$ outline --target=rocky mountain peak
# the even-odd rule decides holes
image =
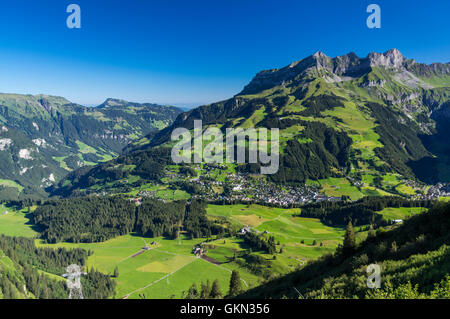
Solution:
[[[328,58],[329,60],[329,57],[327,55],[320,51],[318,51],[314,53],[313,56],[314,58],[319,59]]]
[[[394,48],[389,50],[384,53],[381,53],[371,52],[368,56],[369,61],[371,66],[382,66],[389,67],[398,68],[402,67],[406,59],[405,58],[399,50]]]
[[[349,78],[359,77],[370,72],[373,67],[383,67],[392,69],[402,72],[407,71],[412,72],[414,76],[424,76],[428,77],[434,74],[438,76],[446,75],[450,73],[450,64],[435,63],[430,65],[421,64],[411,59],[406,59],[398,49],[394,48],[383,53],[371,52],[367,57],[361,58],[357,56],[354,52],[332,58],[319,51],[301,60],[292,63],[285,67],[278,69],[265,70],[258,73],[239,95],[248,94],[254,94],[262,91],[294,80],[311,70],[325,70],[327,76],[333,77],[338,79],[343,76]]]

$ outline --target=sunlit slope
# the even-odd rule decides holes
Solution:
[[[331,178],[343,178],[360,192],[350,195],[355,199],[368,195],[407,195],[400,186],[406,180],[419,179],[428,183],[424,169],[424,160],[434,159],[436,168],[446,159],[448,150],[430,147],[424,140],[437,138],[442,131],[442,126],[437,125],[448,113],[450,96],[448,84],[450,64],[439,64],[425,65],[405,58],[398,50],[394,49],[382,54],[372,52],[367,58],[359,58],[353,53],[342,56],[331,58],[320,52],[280,69],[262,71],[238,94],[230,99],[197,108],[180,115],[171,126],[136,142],[131,146],[125,160],[127,167],[134,165],[129,174],[138,174],[143,164],[141,154],[155,148],[172,148],[171,133],[177,126],[193,130],[195,120],[201,120],[204,128],[215,126],[224,132],[228,128],[278,128],[280,132],[280,170],[267,178],[276,183],[306,183],[312,180],[321,182]],[[94,171],[90,172],[94,184],[103,185],[104,179]],[[238,170],[259,171],[245,165]],[[65,184],[73,184],[73,177],[69,177]],[[114,164],[117,168],[126,169],[119,162]],[[74,188],[86,188],[85,183]],[[441,174],[440,179],[450,175]],[[391,182],[394,175],[397,183]],[[166,164],[171,164],[169,158]]]

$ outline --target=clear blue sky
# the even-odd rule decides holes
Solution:
[[[230,97],[238,92],[260,70],[281,67],[321,50],[331,57],[353,51],[363,57],[372,51],[383,52],[396,46],[405,56],[427,63],[450,62],[450,0],[419,1],[389,0],[302,1],[294,0],[124,0],[2,0],[0,4],[0,92],[62,95],[75,102],[83,104],[100,104],[107,96],[142,102],[171,103],[181,105],[190,105],[213,102]],[[72,3],[80,4],[82,12],[82,29],[76,30],[66,28],[66,6]],[[382,11],[382,29],[368,29],[366,25],[366,6],[371,3],[379,4]]]

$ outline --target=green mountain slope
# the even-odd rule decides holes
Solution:
[[[302,298],[383,298],[449,298],[450,270],[450,204],[442,204],[435,207],[428,212],[414,216],[404,222],[404,224],[389,231],[379,229],[374,236],[368,238],[348,254],[342,248],[332,255],[325,255],[315,261],[310,262],[301,269],[288,275],[279,278],[247,292],[239,297],[246,298]],[[380,289],[369,289],[367,285],[367,267],[370,263],[380,265],[381,285]]]
[[[384,53],[371,53],[365,58],[359,58],[353,53],[342,56],[331,58],[320,52],[280,69],[262,71],[238,94],[230,99],[197,108],[179,115],[172,125],[133,143],[127,148],[128,154],[122,159],[114,163],[115,167],[146,181],[152,181],[143,175],[142,152],[149,152],[153,148],[170,148],[174,143],[170,140],[172,131],[179,127],[193,129],[195,120],[202,119],[204,128],[214,126],[221,129],[263,127],[280,129],[280,168],[276,174],[267,176],[267,181],[279,184],[302,184],[317,180],[325,191],[327,186],[326,178],[334,177],[347,180],[355,190],[352,198],[359,198],[365,195],[380,195],[386,194],[409,195],[416,194],[422,186],[413,189],[402,184],[406,181],[420,185],[431,180],[450,181],[444,173],[426,175],[430,160],[438,172],[448,160],[448,149],[430,145],[427,139],[438,139],[443,133],[443,125],[438,125],[448,114],[450,95],[450,64],[421,64],[406,58],[395,48]],[[106,180],[96,173],[91,179],[89,184],[81,183],[75,186],[70,176],[64,183],[75,189],[103,189]],[[233,166],[229,172],[258,172],[258,165]],[[201,168],[196,173],[201,177],[210,177],[211,173]],[[161,167],[154,181],[168,176]],[[122,185],[136,186],[118,175]],[[98,172],[114,165],[106,164],[90,173]],[[76,174],[79,181],[84,172]],[[109,177],[108,183],[112,183],[115,177]],[[341,194],[330,190],[330,194]]]
[[[109,160],[118,155],[127,144],[148,134],[152,131],[163,128],[172,123],[181,110],[171,106],[132,103],[121,100],[109,99],[98,107],[86,107],[72,103],[61,97],[35,95],[0,94],[0,199],[12,199],[33,194],[45,194],[44,189],[60,179],[74,169],[87,165],[92,165]]]

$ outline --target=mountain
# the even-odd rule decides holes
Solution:
[[[45,194],[44,189],[60,179],[70,171],[85,165],[92,165],[109,160],[118,155],[126,145],[132,141],[139,139],[155,130],[163,128],[172,123],[181,110],[176,107],[133,103],[115,99],[108,99],[98,107],[85,107],[71,102],[62,97],[37,95],[0,94],[0,199],[11,199],[32,194]]]
[[[395,48],[384,53],[371,53],[363,59],[352,53],[332,58],[320,52],[282,68],[259,72],[240,93],[227,100],[199,107],[179,115],[172,125],[130,144],[127,148],[127,154],[114,164],[126,163],[127,174],[136,175],[147,180],[142,152],[146,152],[146,158],[157,148],[169,148],[174,144],[170,140],[172,131],[179,127],[194,129],[194,120],[201,119],[204,127],[215,126],[225,132],[226,128],[239,128],[263,127],[280,129],[280,168],[276,174],[266,176],[269,181],[279,184],[309,184],[332,177],[347,180],[355,190],[355,199],[367,195],[393,194],[410,195],[420,191],[425,183],[450,182],[450,150],[445,144],[450,111],[450,63],[423,64],[406,58]],[[71,174],[65,182],[66,193],[79,188],[100,189],[104,183],[104,170],[100,166],[88,172],[77,172],[75,184]],[[154,181],[161,181],[164,171],[164,164],[151,167]],[[253,165],[234,165],[234,169],[243,172],[259,172]],[[329,192],[338,194],[336,185],[328,185]],[[207,176],[208,172],[201,170],[199,175]],[[103,168],[108,167],[110,172],[112,164],[104,164]],[[90,173],[90,185],[85,184]],[[164,163],[170,164],[170,159],[164,159]]]

